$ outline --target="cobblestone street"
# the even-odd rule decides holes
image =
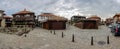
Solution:
[[[80,29],[73,26],[68,26],[66,30],[55,30],[55,34],[54,36],[54,32],[53,30],[51,34],[50,30],[40,29],[42,28],[36,28],[26,35],[26,38],[23,34],[23,36],[12,35],[8,34],[0,33],[0,48],[3,49],[118,49],[120,48],[119,44],[120,46],[120,37],[114,37],[110,32],[109,28],[108,28],[105,26],[100,26],[99,29]],[[93,36],[94,45],[91,46],[91,37]],[[72,37],[73,33],[75,37],[75,42],[72,42]],[[107,36],[109,36],[110,42],[110,44],[107,44]],[[64,33],[64,37],[62,39],[61,35],[62,37],[62,32]],[[98,43],[100,42],[104,42],[102,44]]]

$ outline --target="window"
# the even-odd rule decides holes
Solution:
[[[30,15],[28,14],[26,14],[25,17],[30,17]]]
[[[20,15],[16,15],[16,17],[20,17]]]
[[[46,18],[41,16],[41,19],[45,19]]]

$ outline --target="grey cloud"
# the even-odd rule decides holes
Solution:
[[[26,0],[3,0],[5,1],[0,0],[0,3],[4,3],[5,4],[0,4],[1,7],[0,8],[4,10],[11,11],[7,13],[14,13],[16,11],[21,10],[25,8],[29,9],[37,13],[38,14],[40,14],[42,12],[50,12],[64,16],[67,16],[69,18],[73,15],[75,15],[77,13],[82,14],[88,16],[86,15],[90,15],[94,14],[92,15],[98,14],[96,15],[100,16],[104,18],[105,17],[109,17],[111,15],[112,17],[115,13],[119,13],[120,11],[120,3],[116,2],[118,1],[112,0],[28,0],[30,1]],[[11,6],[13,7],[10,7]]]

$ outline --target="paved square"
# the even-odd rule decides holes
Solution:
[[[56,33],[54,36],[53,30],[51,34],[50,31],[51,30],[48,30],[40,28],[35,28],[34,30],[30,31],[30,33],[26,35],[26,38],[23,34],[23,36],[12,35],[3,33],[0,33],[0,48],[3,49],[120,49],[120,37],[114,37],[110,32],[109,28],[105,26],[100,26],[99,29],[80,29],[76,27],[72,26],[67,26],[67,29],[65,30],[55,30],[55,34]],[[72,40],[72,34],[76,35],[75,36],[75,42],[71,42]],[[94,45],[92,47],[91,44],[91,37],[93,36]],[[107,44],[107,36],[109,36],[110,40],[110,44]],[[101,45],[101,44],[98,43],[102,41],[103,42],[105,43]],[[64,38],[62,38],[62,31],[64,34]]]

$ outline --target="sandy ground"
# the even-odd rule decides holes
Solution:
[[[23,36],[12,35],[8,34],[0,33],[0,48],[3,49],[120,49],[120,37],[114,37],[110,32],[109,28],[108,28],[105,26],[100,26],[99,29],[80,29],[73,26],[67,26],[67,29],[65,30],[55,30],[55,34],[56,33],[54,36],[53,30],[51,34],[50,31],[50,30],[43,29],[39,28],[35,28],[34,30],[30,31],[29,35],[28,33],[26,37],[25,38],[23,34]],[[91,46],[91,39],[92,35],[94,40],[94,44],[95,45]],[[75,36],[75,42],[70,42],[72,41],[72,37],[73,33]],[[107,44],[107,36],[109,36],[110,40],[110,44]],[[64,38],[61,37],[62,31],[64,34]],[[101,44],[97,44],[100,42],[101,42],[101,41],[105,43]]]

